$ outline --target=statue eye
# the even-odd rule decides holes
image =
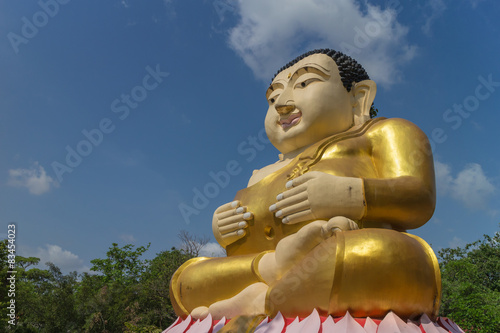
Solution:
[[[281,94],[281,92],[275,92],[277,93],[270,94],[270,95],[267,100],[270,105],[275,104],[279,98],[279,97]]]
[[[311,78],[306,80],[305,80],[296,84],[295,87],[296,88],[301,89],[307,87],[310,83],[318,81],[322,81],[318,78]]]

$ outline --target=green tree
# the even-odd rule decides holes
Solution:
[[[175,321],[177,317],[170,301],[169,292],[169,285],[171,277],[182,264],[194,256],[183,250],[179,250],[174,247],[169,251],[164,251],[159,253],[153,260],[149,261],[148,267],[143,275],[141,286],[141,293],[140,297],[142,314],[142,319],[140,323],[147,325],[155,325],[160,328],[165,328]]]
[[[20,322],[29,323],[44,332],[64,332],[76,330],[80,325],[76,310],[75,297],[75,293],[77,285],[77,272],[72,272],[65,276],[58,267],[47,261],[48,270],[32,269],[24,272],[23,286],[20,286],[20,291],[23,291],[19,299],[20,311]]]
[[[16,303],[16,326],[6,326],[2,320],[2,328],[8,328],[12,331],[19,332],[62,332],[75,331],[80,325],[76,311],[74,295],[77,283],[77,273],[73,272],[67,275],[62,274],[59,268],[51,263],[45,263],[50,268],[46,270],[35,268],[27,269],[27,268],[38,264],[41,259],[33,257],[26,258],[21,256],[16,256],[15,270],[16,280],[15,297]],[[2,254],[3,250],[0,247],[0,252],[2,267],[2,276],[6,272],[4,259]],[[5,242],[1,242],[1,247],[5,246]]]
[[[140,258],[148,250],[150,245],[138,247],[134,250],[134,245],[128,244],[121,248],[114,242],[108,251],[106,259],[95,259],[90,262],[94,265],[90,268],[99,275],[84,274],[77,293],[79,313],[84,317],[83,329],[87,332],[122,332],[126,330],[125,323],[135,318],[138,310],[138,300],[141,276],[147,267],[146,261]]]
[[[155,330],[161,331],[175,321],[177,317],[170,301],[170,294],[169,286],[171,278],[175,272],[183,263],[192,258],[198,256],[202,248],[210,240],[206,237],[197,237],[183,230],[177,235],[182,244],[180,250],[174,247],[169,251],[163,251],[157,254],[153,260],[148,260],[146,269],[142,275],[139,286],[139,296],[138,301],[131,309],[134,314],[133,318],[126,323],[127,328],[127,332],[151,332]]]
[[[111,248],[108,250],[106,259],[97,259],[91,260],[92,266],[91,270],[101,273],[104,283],[113,283],[121,285],[129,285],[139,281],[141,275],[146,268],[146,262],[139,258],[150,248],[150,243],[146,246],[148,247],[140,246],[134,250],[134,245],[128,244],[120,248],[119,248],[117,243],[113,243]]]
[[[370,118],[375,118],[378,114],[379,110],[376,108],[375,107],[373,103],[372,104],[370,108],[370,111],[369,112]]]
[[[440,315],[449,317],[463,328],[473,332],[500,332],[500,233],[498,232],[492,237],[485,235],[482,239],[467,245],[462,248],[449,248],[443,249],[438,252],[442,277],[442,285],[443,291]]]
[[[9,240],[5,239],[0,242],[0,280],[1,278],[0,287],[0,291],[1,295],[0,300],[0,328],[4,328],[8,327],[7,306],[9,301],[8,294],[8,285],[7,280],[9,268],[8,270],[8,241]]]
[[[161,252],[152,260],[145,260],[141,258],[150,245],[135,248],[130,244],[120,247],[114,242],[109,249],[106,258],[92,260],[94,274],[84,273],[78,277],[75,272],[64,275],[57,266],[47,262],[48,270],[35,267],[39,262],[40,258],[16,256],[16,309],[18,318],[16,327],[9,327],[6,320],[6,304],[4,298],[0,298],[4,317],[0,323],[0,333],[7,329],[18,332],[160,332],[176,319],[169,297],[169,283],[172,276],[179,266],[198,253],[206,240],[193,237],[185,232],[181,240],[185,249],[179,250],[175,248]],[[5,240],[0,243],[0,277],[6,282],[8,267],[8,242]],[[0,286],[1,291],[5,296],[7,285],[3,282]]]

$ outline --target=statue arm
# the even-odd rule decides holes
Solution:
[[[364,190],[366,205],[366,211],[362,221],[364,227],[375,226],[383,226],[388,223],[397,230],[402,230],[418,228],[427,222],[431,217],[434,211],[436,197],[435,190],[434,168],[431,148],[427,137],[420,129],[410,122],[402,119],[391,119],[382,123],[369,133],[372,144],[372,157],[379,177],[363,179]]]

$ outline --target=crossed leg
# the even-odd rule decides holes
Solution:
[[[335,217],[328,221],[318,220],[308,224],[295,233],[281,240],[276,247],[276,251],[265,254],[261,259],[258,266],[259,272],[265,282],[254,283],[245,288],[236,295],[230,298],[216,302],[207,307],[197,307],[191,312],[191,316],[196,319],[204,318],[210,313],[214,319],[219,319],[223,317],[231,318],[237,315],[256,315],[265,313],[265,302],[269,284],[270,285],[278,280],[308,253],[315,247],[333,234],[337,230],[348,230],[357,229],[355,222],[344,217]]]

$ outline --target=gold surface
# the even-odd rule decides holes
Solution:
[[[184,307],[182,300],[180,285],[182,284],[182,280],[180,278],[181,275],[186,268],[197,262],[200,262],[208,258],[192,258],[179,267],[172,277],[170,283],[169,293],[172,305],[176,314],[184,318],[187,317],[192,309],[189,310]]]
[[[207,307],[216,302],[229,298],[233,296],[246,287],[254,283],[261,282],[261,276],[255,273],[254,260],[259,258],[263,255],[258,254],[254,255],[237,256],[226,258],[195,258],[190,260],[181,266],[171,279],[170,287],[171,299],[176,313],[180,316],[186,317],[194,308],[201,306]]]
[[[296,232],[310,221],[292,225],[285,225],[269,211],[269,206],[276,202],[276,196],[284,191],[287,180],[309,171],[320,171],[338,176],[363,178],[367,210],[365,216],[358,222],[365,227],[385,227],[403,231],[419,227],[429,220],[434,210],[435,198],[434,168],[432,158],[426,155],[424,160],[415,160],[414,156],[419,156],[426,153],[429,145],[427,138],[415,125],[406,120],[378,118],[367,122],[362,126],[328,138],[308,148],[285,167],[269,175],[254,185],[239,191],[235,197],[254,214],[254,219],[249,222],[245,237],[226,247],[228,256],[253,253],[268,250],[274,250],[281,239]]]
[[[363,178],[366,209],[364,217],[357,221],[362,229],[338,233],[318,246],[270,288],[267,295],[266,312],[271,315],[279,311],[288,316],[309,315],[314,307],[322,314],[344,315],[347,310],[354,316],[382,317],[390,310],[405,319],[424,313],[432,317],[437,314],[441,290],[439,270],[433,250],[420,238],[400,232],[421,226],[432,216],[435,204],[435,190],[433,161],[427,138],[415,125],[406,120],[378,118],[323,140],[307,148],[286,166],[247,188],[239,191],[235,198],[254,215],[243,238],[226,247],[228,258],[198,259],[183,265],[173,277],[171,291],[176,314],[185,316],[197,306],[208,306],[214,302],[232,297],[251,284],[263,281],[256,269],[256,257],[261,257],[263,251],[273,251],[280,240],[296,232],[310,221],[292,225],[285,225],[269,211],[269,206],[276,202],[276,196],[284,191],[287,180],[310,171],[319,171],[338,176]]]
[[[433,318],[438,314],[440,293],[440,275],[434,254],[428,245],[418,237],[391,230],[377,229],[364,229],[337,233],[326,242],[325,246],[335,250],[331,256],[324,255],[325,249],[312,251],[279,281],[269,288],[265,310],[273,316],[279,311],[285,316],[308,316],[311,312],[311,308],[316,308],[321,315],[343,316],[348,311],[355,317],[383,318],[389,311],[393,311],[403,318],[412,318],[424,313]]]

